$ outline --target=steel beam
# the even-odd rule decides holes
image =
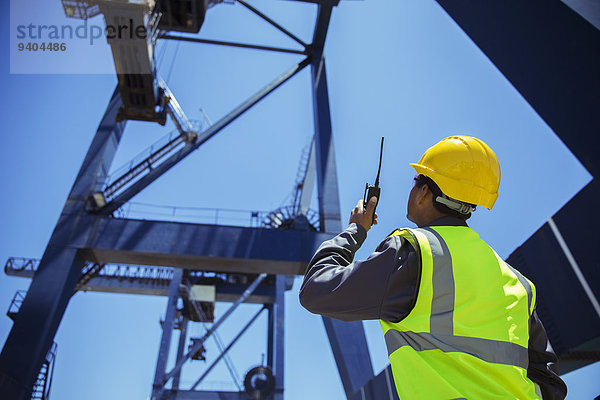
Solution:
[[[176,362],[179,362],[183,358],[185,349],[185,345],[187,342],[187,333],[188,319],[182,318],[180,329],[180,333],[179,337],[177,353],[176,358]],[[173,376],[172,390],[179,390],[181,370]]]
[[[274,352],[275,348],[274,343],[274,325],[275,321],[274,308],[272,304],[267,305],[268,310],[267,333],[267,354],[266,365],[273,370],[274,360]]]
[[[305,48],[307,47],[307,44],[305,43],[295,35],[258,10],[243,0],[238,0],[237,2],[245,7],[260,17],[290,38],[295,41],[301,45]]]
[[[303,274],[307,264],[319,244],[332,235],[315,232],[303,231],[294,231],[184,223],[110,218],[101,218],[95,228],[96,234],[86,242],[82,239],[75,246],[80,247],[83,257],[97,263],[106,264],[160,265],[207,271],[281,274]]]
[[[298,204],[298,208],[301,214],[306,215],[309,210],[316,179],[316,157],[315,140],[313,136],[310,147],[307,165],[305,174],[303,182],[302,192]]]
[[[87,291],[107,293],[115,293],[145,295],[158,296],[168,296],[168,285],[154,282],[148,282],[146,279],[132,280],[120,277],[107,278],[109,277],[98,277],[91,279],[89,283],[84,286],[80,291]],[[245,289],[244,285],[226,284],[217,283],[216,285],[216,302],[233,302]],[[260,286],[244,303],[259,304],[269,304],[275,302],[275,291],[273,287],[267,286]]]
[[[325,317],[322,317],[336,363],[344,389],[347,398],[350,399],[353,394],[373,378],[374,374],[363,325],[361,321],[345,322]]]
[[[25,299],[0,355],[0,399],[24,399],[28,397],[46,355],[50,347],[69,300],[80,277],[85,261],[80,255],[78,249],[70,246],[73,236],[84,238],[88,237],[91,224],[86,208],[88,195],[101,188],[121,138],[125,122],[116,123],[115,118],[122,103],[118,89],[116,88],[72,188],[54,231],[49,241]]]
[[[167,303],[167,307],[164,321],[162,325],[162,333],[155,373],[152,395],[152,400],[160,400],[163,392],[164,385],[163,383],[166,372],[166,367],[169,355],[169,351],[171,343],[171,338],[175,323],[177,308],[177,304],[179,296],[179,287],[181,284],[184,270],[180,269],[176,269],[169,286],[169,295]],[[179,377],[179,371],[176,375]]]
[[[82,291],[160,296],[168,296],[169,285],[174,269],[167,267],[145,266],[116,266],[120,269],[114,270],[115,266],[105,266],[105,268],[78,289]],[[245,285],[217,280],[214,284],[216,291],[216,302],[234,302],[246,289]],[[245,303],[262,304],[269,304],[274,303],[276,298],[274,286],[261,285],[246,299]],[[5,273],[10,276],[14,276],[33,279],[39,260],[29,259],[25,268],[9,266],[14,263],[10,258],[5,267]]]
[[[600,177],[600,165],[597,150],[600,146],[598,131],[600,124],[600,50],[600,31],[560,0],[499,0],[483,2],[475,2],[467,0],[436,0],[496,66],[595,178]]]
[[[242,43],[223,41],[191,37],[165,34],[159,37],[162,39],[184,41],[188,42],[197,43],[226,46],[259,50],[269,51],[292,54],[307,55],[307,50],[299,50],[277,47]]]
[[[315,135],[317,181],[321,230],[325,232],[338,233],[342,230],[340,208],[338,184],[329,103],[325,62],[324,58],[314,59],[311,66],[313,88],[313,100]],[[348,399],[367,382],[374,376],[363,326],[360,321],[350,323],[323,317],[323,321],[346,395]],[[317,50],[322,51],[331,9],[321,6],[318,18],[319,24],[315,30],[315,42],[319,39]]]
[[[273,305],[273,324],[268,324],[272,331],[268,336],[274,341],[269,345],[275,348],[272,354],[272,369],[275,379],[275,386],[272,400],[283,400],[284,384],[284,329],[285,307],[285,281],[286,277],[283,275],[276,276],[276,287],[277,297],[276,301]]]
[[[315,136],[316,162],[317,182],[320,222],[320,228],[322,232],[339,233],[342,227],[341,222],[339,193],[330,112],[325,63],[324,59],[314,60],[311,67],[313,88],[313,101]]]
[[[339,0],[337,1],[323,1],[318,6],[317,19],[314,30],[312,43],[310,47],[312,54],[313,62],[323,59],[323,53],[333,7],[337,5]]]

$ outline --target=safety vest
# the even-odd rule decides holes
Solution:
[[[380,321],[383,331],[396,387],[400,399],[446,400],[451,399],[541,399],[540,388],[527,377],[528,360],[529,320],[535,304],[536,292],[533,284],[499,257],[471,228],[464,226],[436,226],[427,228],[397,230],[391,235],[400,235],[414,247],[420,260],[420,280],[414,308],[405,318],[398,322]]]

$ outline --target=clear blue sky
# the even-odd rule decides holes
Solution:
[[[379,138],[385,134],[386,142],[381,181],[380,225],[373,229],[356,257],[365,259],[385,235],[397,227],[412,225],[405,218],[405,205],[414,172],[407,164],[418,159],[425,149],[446,136],[463,133],[483,138],[495,151],[503,168],[500,195],[493,212],[479,209],[470,224],[505,258],[592,178],[511,85],[433,0],[343,1],[334,11],[325,51],[343,218],[362,195],[365,181],[374,179]],[[9,6],[2,2],[2,119],[4,126],[0,144],[0,181],[5,193],[0,198],[0,262],[12,256],[40,258],[115,85],[115,75],[64,74],[10,75],[9,67]],[[302,149],[313,133],[310,75],[306,69],[136,197],[134,201],[156,204],[250,210],[272,210],[282,205],[291,191]],[[59,347],[52,397],[56,399],[145,399],[150,392],[160,337],[159,318],[164,314],[166,298],[88,293],[78,293],[71,301],[56,337]],[[202,107],[214,122],[301,58],[297,56],[172,42],[158,47],[159,70],[190,118],[198,118]],[[286,297],[286,350],[285,399],[342,399],[343,391],[320,318],[302,309],[297,302],[298,281]],[[201,37],[289,46],[294,44],[240,6],[221,5],[209,10]],[[258,0],[251,2],[304,39],[310,41],[316,7],[288,1]],[[174,128],[147,123],[129,122],[113,167],[117,168]],[[264,318],[230,352],[241,375],[260,362],[264,347]],[[593,398],[600,393],[600,363],[567,375],[571,400]],[[46,23],[66,23],[60,1],[28,1],[31,18]],[[377,321],[364,322],[376,374],[387,364],[385,347]],[[27,289],[29,280],[0,275],[0,307],[7,307],[16,289]],[[255,308],[244,305],[220,331],[225,343]],[[78,57],[87,63],[110,56],[106,47],[80,45]],[[74,69],[68,59],[29,60],[29,67]],[[223,366],[207,378],[215,388],[232,389]],[[4,343],[13,322],[0,316],[0,343]],[[182,382],[191,384],[203,365],[189,367]],[[211,341],[208,356],[216,354]],[[228,305],[217,305],[217,315]],[[202,334],[198,326],[191,333]],[[99,16],[93,22],[103,24]]]

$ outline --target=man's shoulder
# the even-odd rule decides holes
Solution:
[[[398,251],[406,250],[407,251],[415,251],[417,244],[416,240],[412,231],[413,228],[397,228],[388,234],[380,244],[377,249],[379,250],[392,247]]]

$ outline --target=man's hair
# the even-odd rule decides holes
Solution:
[[[420,174],[415,178],[415,185],[418,187],[422,187],[423,185],[427,185],[433,195],[432,199],[433,205],[438,211],[444,214],[460,219],[464,221],[468,220],[471,216],[471,212],[464,214],[452,209],[436,200],[437,196],[445,196],[437,184],[430,178],[424,175]],[[467,204],[469,206],[476,207],[470,203],[460,202],[459,203]],[[458,202],[457,200],[451,199],[454,201]]]

